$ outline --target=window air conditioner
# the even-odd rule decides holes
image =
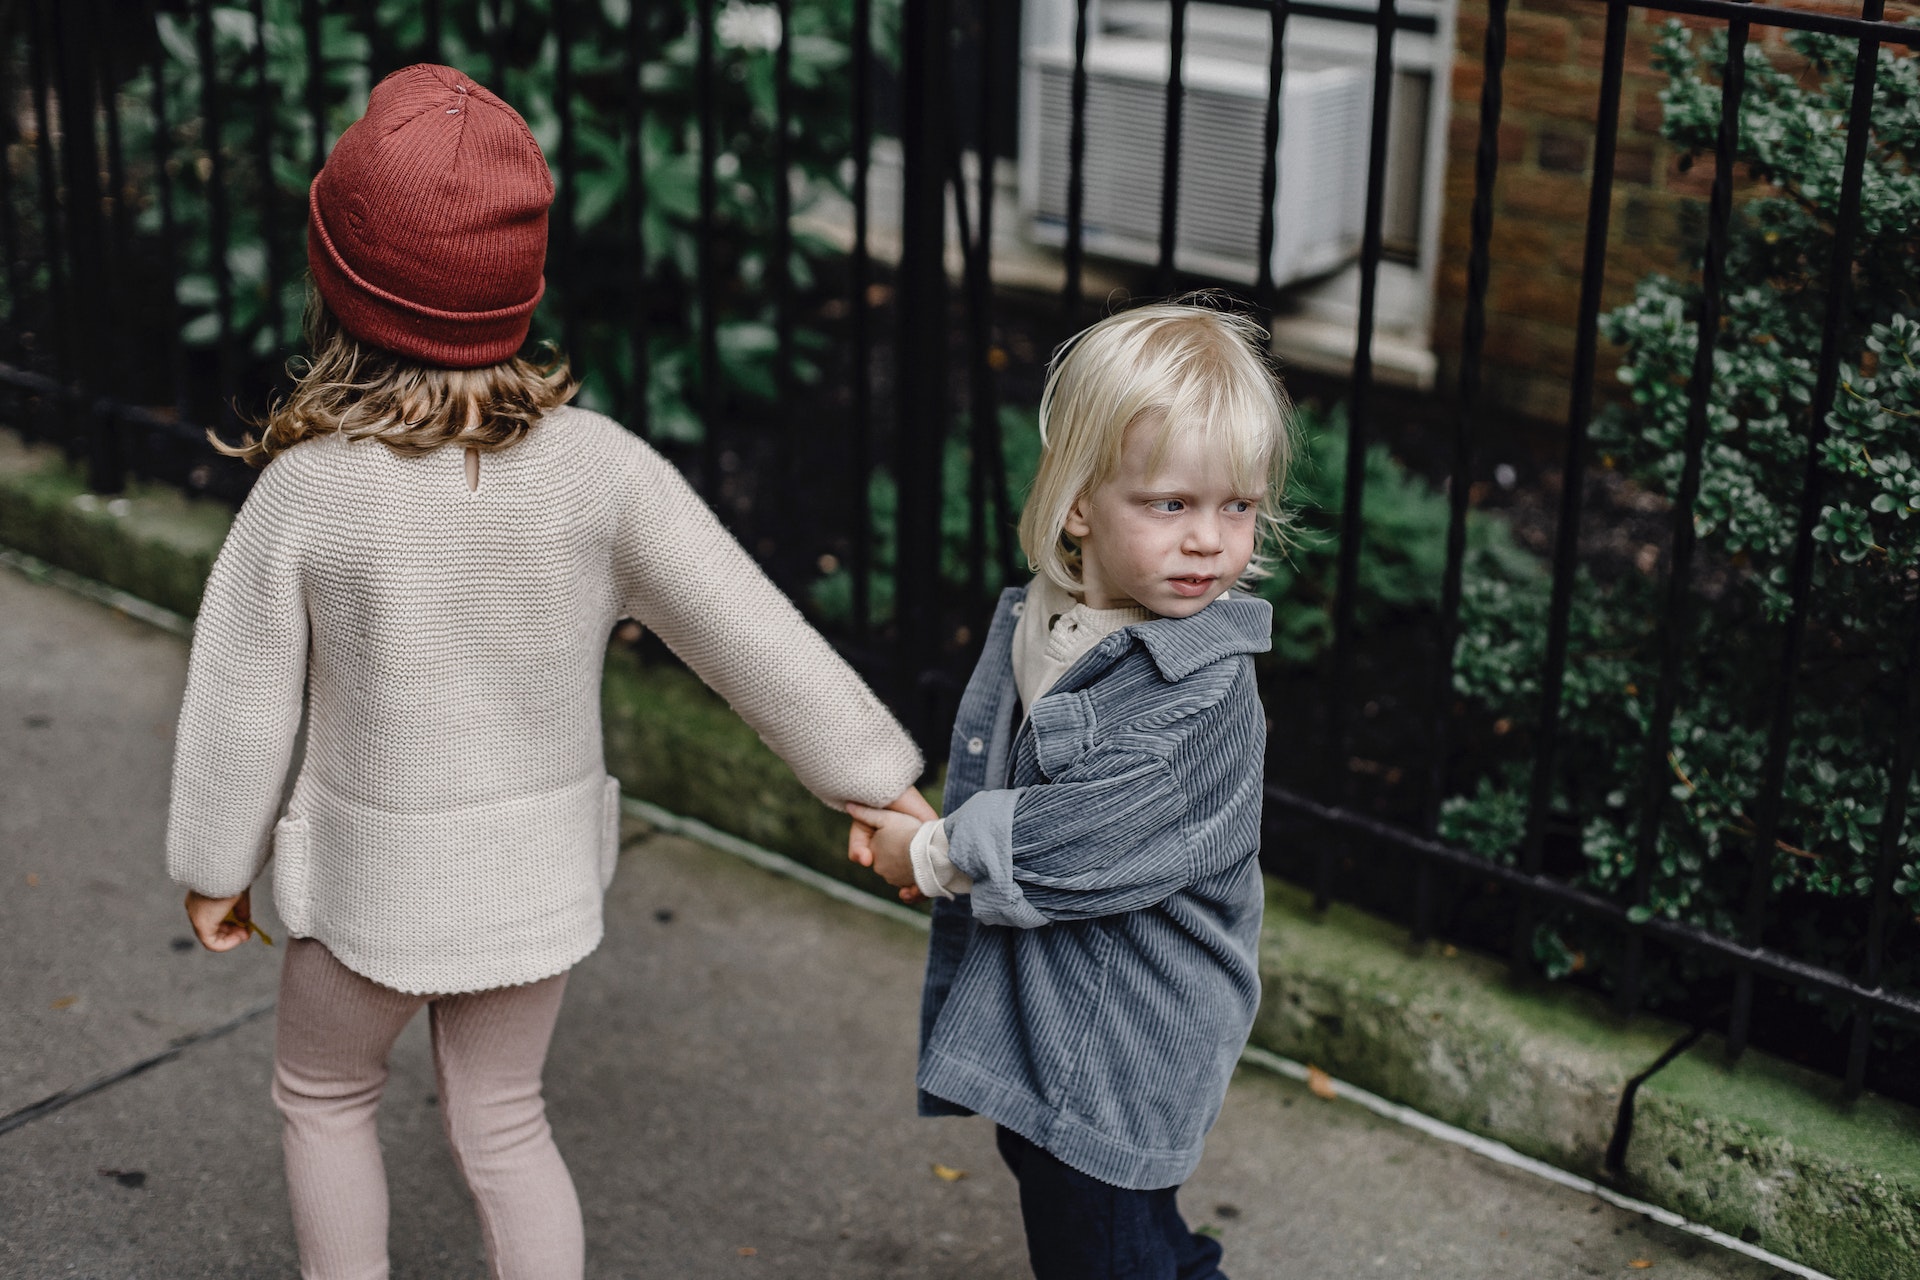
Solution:
[[[1185,59],[1174,256],[1177,270],[1247,284],[1257,280],[1268,53],[1264,45],[1239,57],[1190,42]],[[1355,66],[1312,62],[1290,49],[1282,84],[1272,272],[1279,286],[1332,271],[1357,257],[1363,228],[1370,100],[1368,71]],[[1088,36],[1083,183],[1083,245],[1088,253],[1150,265],[1159,261],[1161,186],[1169,48],[1164,35],[1149,39],[1107,33],[1094,26]],[[1030,43],[1024,51],[1020,162],[1020,203],[1035,242],[1058,246],[1067,240],[1073,60],[1070,39]]]

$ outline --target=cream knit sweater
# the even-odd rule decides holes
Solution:
[[[567,970],[601,940],[601,899],[617,860],[618,788],[603,767],[599,695],[603,655],[610,627],[624,615],[650,627],[745,719],[823,802],[886,805],[917,778],[923,761],[902,728],[725,531],[669,463],[612,421],[584,410],[560,409],[510,449],[485,455],[477,490],[468,490],[459,448],[403,458],[376,442],[324,437],[294,447],[268,465],[238,516],[205,589],[178,736],[166,856],[173,880],[209,897],[238,895],[273,856],[276,906],[293,935],[317,938],[355,972],[405,993],[455,993],[525,983]],[[283,816],[279,803],[304,704],[308,723],[306,754]]]

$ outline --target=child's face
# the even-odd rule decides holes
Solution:
[[[1135,604],[1163,617],[1190,617],[1225,592],[1246,570],[1257,543],[1259,494],[1236,489],[1224,458],[1209,456],[1197,433],[1176,433],[1153,466],[1161,425],[1148,421],[1130,426],[1123,444],[1121,467],[1110,480],[1084,494],[1070,510],[1064,529],[1081,547],[1086,603],[1093,608],[1115,608]]]

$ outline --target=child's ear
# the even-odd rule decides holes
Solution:
[[[1076,499],[1069,509],[1062,526],[1064,533],[1076,540],[1085,539],[1091,531],[1085,512],[1085,495]]]

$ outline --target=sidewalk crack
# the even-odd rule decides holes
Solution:
[[[86,1097],[129,1079],[174,1059],[190,1048],[222,1037],[272,1012],[276,1004],[270,1001],[242,1013],[223,1024],[176,1039],[165,1050],[86,1083],[61,1091],[0,1117],[0,1136],[42,1118]]]

